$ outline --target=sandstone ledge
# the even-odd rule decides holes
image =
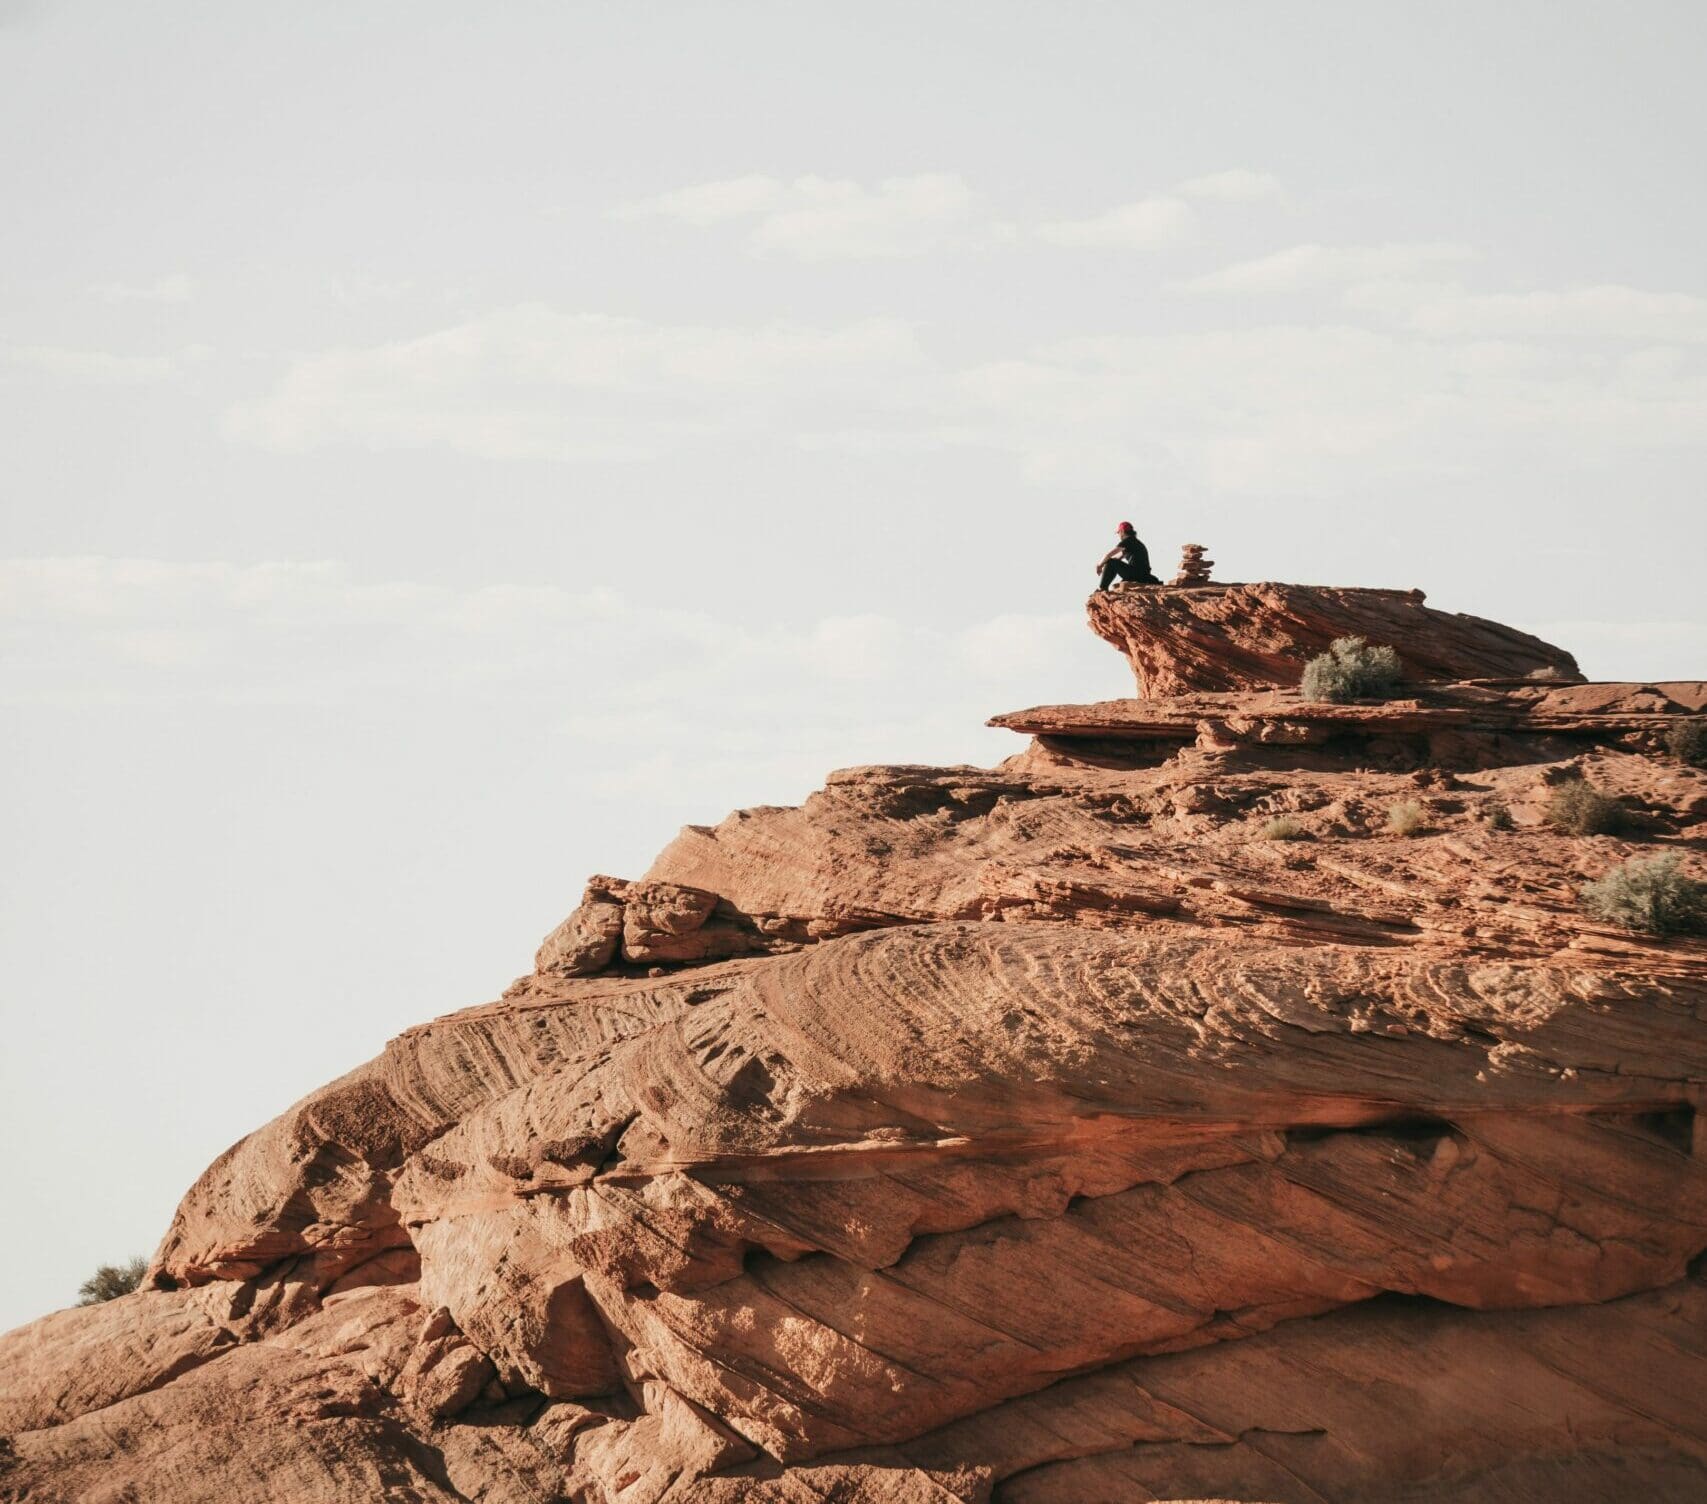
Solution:
[[[1427,608],[1423,592],[1269,583],[1178,587],[1128,587],[1120,592],[1092,594],[1087,607],[1091,628],[1126,656],[1136,676],[1139,696],[1150,698],[1195,692],[1243,692],[1298,685],[1307,662],[1342,637],[1355,636],[1397,648],[1409,682],[1530,678],[1574,679],[1580,677],[1572,655],[1533,636],[1488,619]]]
[[[1652,684],[1614,683],[1556,685],[1506,680],[1417,686],[1389,700],[1352,703],[1312,702],[1293,690],[1243,694],[1183,694],[1161,698],[1036,707],[994,716],[987,724],[1041,737],[1171,743],[1224,735],[1233,741],[1319,743],[1333,736],[1457,732],[1488,736],[1521,733],[1575,737],[1586,742],[1658,749],[1658,740],[1681,718],[1707,717],[1707,682],[1687,681]]]

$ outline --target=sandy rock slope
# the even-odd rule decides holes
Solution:
[[[1496,624],[1426,611],[1418,594],[1248,585],[1097,597],[1092,624],[1127,652],[1151,698],[999,716],[1031,741],[998,769],[875,767],[836,772],[801,808],[754,808],[682,833],[641,879],[597,878],[503,999],[422,1025],[221,1155],[185,1197],[138,1294],[55,1314],[0,1339],[0,1499],[39,1501],[842,1501],[875,1504],[1108,1501],[1698,1501],[1707,1497],[1707,1129],[1707,939],[1646,937],[1586,917],[1578,888],[1626,859],[1670,852],[1707,877],[1707,775],[1665,751],[1667,730],[1704,713],[1702,684],[1580,685],[1568,654]],[[1415,682],[1383,704],[1304,705],[1292,671],[1350,621],[1400,649]],[[1578,777],[1622,802],[1619,833],[1576,837],[1548,823],[1553,792]],[[1394,833],[1393,806],[1414,805],[1413,834]]]

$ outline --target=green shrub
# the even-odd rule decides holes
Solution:
[[[1614,834],[1625,826],[1627,811],[1620,801],[1602,794],[1582,779],[1573,779],[1555,788],[1547,807],[1547,819],[1554,827],[1574,835]]]
[[[1401,801],[1390,806],[1387,812],[1386,827],[1391,834],[1407,837],[1417,834],[1425,828],[1427,821],[1427,812],[1421,804],[1415,801]]]
[[[1306,700],[1340,702],[1368,698],[1379,699],[1389,697],[1399,684],[1402,668],[1396,651],[1389,646],[1370,646],[1362,637],[1345,637],[1333,642],[1329,651],[1309,661],[1304,671],[1301,688]]]
[[[1495,802],[1485,808],[1483,819],[1490,830],[1499,831],[1508,831],[1514,829],[1514,822],[1508,806],[1502,802]]]
[[[148,1261],[139,1255],[120,1265],[103,1264],[99,1266],[94,1274],[81,1285],[79,1293],[79,1305],[93,1305],[130,1293],[138,1288],[147,1270]]]
[[[1669,728],[1664,742],[1669,753],[1685,764],[1697,767],[1707,767],[1707,721],[1693,718],[1681,721]]]
[[[1689,877],[1680,870],[1680,859],[1674,852],[1647,859],[1633,859],[1581,887],[1582,906],[1595,917],[1620,926],[1661,936],[1707,924],[1707,884]]]
[[[1307,838],[1308,833],[1303,825],[1290,815],[1281,815],[1271,819],[1264,824],[1259,833],[1262,839],[1273,841],[1294,841]]]

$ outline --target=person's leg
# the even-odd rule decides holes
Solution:
[[[1107,591],[1113,580],[1117,577],[1130,582],[1138,578],[1140,572],[1124,558],[1117,557],[1108,561],[1103,569],[1098,590]]]

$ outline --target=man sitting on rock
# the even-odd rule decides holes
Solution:
[[[1118,527],[1116,547],[1103,557],[1098,566],[1100,573],[1099,591],[1107,591],[1116,577],[1128,582],[1142,584],[1161,584],[1160,580],[1152,573],[1146,547],[1137,537],[1131,523],[1123,520]]]

